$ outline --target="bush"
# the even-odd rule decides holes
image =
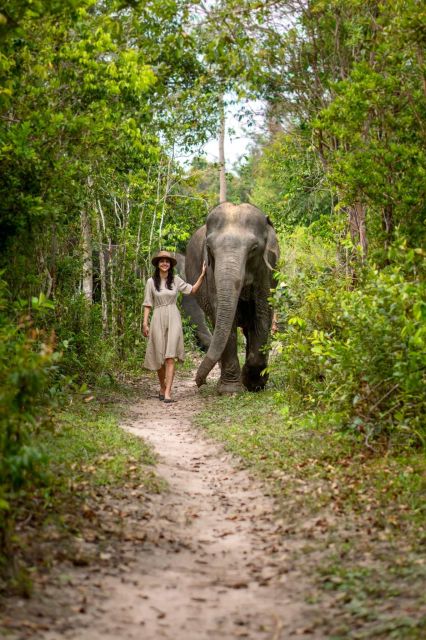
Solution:
[[[56,385],[54,379],[57,373],[57,362],[60,356],[55,350],[55,337],[53,333],[47,334],[35,326],[33,316],[40,315],[51,308],[51,303],[42,296],[33,299],[31,313],[22,314],[15,320],[6,303],[6,287],[0,279],[0,487],[0,528],[3,547],[6,543],[11,503],[17,492],[29,487],[42,472],[45,459],[42,447],[37,443],[37,436],[50,425],[50,417],[49,408],[55,396]]]
[[[389,442],[412,445],[425,443],[426,389],[426,287],[424,279],[424,251],[410,248],[403,243],[389,251],[389,265],[379,271],[374,265],[366,265],[355,289],[339,272],[337,264],[332,265],[328,254],[324,250],[324,261],[313,265],[313,256],[305,263],[306,238],[301,239],[300,232],[288,240],[294,254],[287,253],[278,291],[291,291],[277,298],[277,306],[284,320],[283,330],[277,335],[275,349],[279,354],[269,369],[280,377],[288,394],[297,399],[299,406],[306,407],[307,400],[323,409],[339,415],[340,425],[365,438],[366,443],[382,438]],[[315,246],[322,241],[315,237],[310,244],[315,257]],[[305,265],[303,269],[293,268],[298,261]]]
[[[278,277],[274,300],[278,315],[281,330],[275,337],[271,350],[278,356],[271,361],[270,370],[277,384],[285,385],[287,392],[291,395],[293,404],[297,405],[309,395],[317,383],[322,384],[323,374],[320,364],[311,349],[311,345],[307,337],[314,329],[331,330],[331,316],[330,301],[323,296],[326,290],[339,288],[341,280],[336,260],[336,253],[334,243],[322,237],[318,237],[305,227],[298,227],[291,235],[280,237],[282,261],[282,270]]]
[[[75,376],[79,381],[93,384],[105,379],[113,379],[113,373],[118,361],[117,349],[112,338],[103,336],[100,305],[96,304],[89,305],[82,294],[70,298],[57,306],[57,316],[55,324],[58,341],[58,347],[63,354],[61,365],[61,370],[68,375]]]

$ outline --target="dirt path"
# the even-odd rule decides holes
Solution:
[[[283,640],[304,634],[312,638],[324,638],[317,629],[309,605],[305,605],[306,587],[294,561],[294,554],[301,549],[296,539],[286,540],[284,525],[274,520],[274,502],[265,493],[265,488],[215,443],[207,440],[191,424],[191,419],[203,403],[191,379],[178,382],[176,389],[177,404],[167,406],[156,398],[155,385],[151,386],[149,397],[130,409],[125,429],[151,442],[159,456],[158,473],[167,480],[169,490],[151,499],[148,516],[144,519],[144,542],[127,550],[127,560],[114,570],[107,563],[95,572],[80,567],[73,571],[70,590],[84,593],[83,605],[72,608],[74,612],[58,629],[43,631],[38,637],[48,640],[145,639],[196,640],[246,637],[256,640]]]

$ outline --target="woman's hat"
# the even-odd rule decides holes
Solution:
[[[154,266],[157,266],[159,260],[163,258],[167,258],[170,262],[173,267],[176,266],[177,262],[176,258],[170,253],[166,251],[159,251],[158,253],[154,255],[151,261]]]

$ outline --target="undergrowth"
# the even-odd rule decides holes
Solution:
[[[426,322],[425,252],[419,247],[409,247],[404,239],[398,239],[387,253],[388,263],[379,268],[371,262],[356,266],[356,271],[347,274],[330,241],[316,236],[312,229],[298,229],[283,239],[283,262],[274,299],[281,328],[274,337],[272,346],[276,356],[268,368],[278,388],[285,389],[286,399],[292,406],[320,408],[327,413],[339,413],[337,427],[362,436],[367,447],[386,439],[391,446],[424,447],[426,443],[425,425],[426,421]]]

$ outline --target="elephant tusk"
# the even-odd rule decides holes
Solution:
[[[272,271],[274,271],[274,268],[271,266],[266,257],[264,257],[264,260],[267,267]]]

